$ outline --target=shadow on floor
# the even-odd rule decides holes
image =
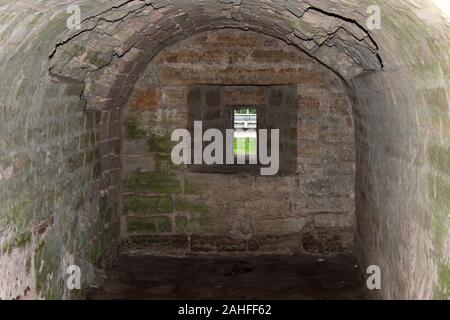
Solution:
[[[119,259],[117,265],[105,274],[97,274],[95,286],[88,290],[88,299],[249,299],[364,299],[364,288],[360,273],[355,266],[355,259],[345,256],[325,257],[297,255],[291,256],[242,256],[238,257],[220,256],[198,256],[176,257],[141,255],[122,255]]]

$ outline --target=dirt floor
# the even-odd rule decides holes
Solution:
[[[96,279],[96,283],[88,292],[88,299],[363,299],[365,290],[359,272],[356,268],[354,259],[345,256],[331,257],[305,256],[301,255],[289,256],[247,256],[243,257],[211,256],[168,257],[144,255],[122,255],[115,267],[106,274],[99,274]]]

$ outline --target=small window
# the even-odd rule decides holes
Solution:
[[[233,119],[234,139],[233,141],[234,153],[237,163],[241,164],[246,162],[252,164],[257,164],[257,144],[258,139],[257,132],[258,127],[257,118],[258,120],[257,108],[246,107],[244,108],[235,108],[233,111]]]

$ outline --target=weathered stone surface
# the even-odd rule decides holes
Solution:
[[[171,231],[172,229],[170,218],[165,216],[143,217],[127,216],[127,229],[130,234],[136,233],[139,234],[148,234],[167,233]]]
[[[448,113],[449,35],[446,14],[430,0],[397,3],[394,9],[390,0],[306,1],[253,0],[221,3],[214,1],[77,1],[2,1],[1,31],[0,128],[0,239],[0,246],[12,254],[0,255],[0,299],[84,297],[83,290],[71,294],[64,285],[65,265],[79,263],[84,275],[82,287],[87,285],[93,264],[106,263],[114,249],[118,226],[113,221],[118,212],[117,172],[120,167],[120,135],[114,123],[118,108],[123,107],[147,61],[164,47],[192,34],[213,28],[231,27],[251,30],[275,36],[304,49],[346,79],[354,108],[358,155],[356,192],[357,212],[357,252],[361,266],[377,264],[383,271],[381,296],[385,298],[448,298],[450,290],[448,248],[448,168],[445,161],[449,143],[450,122]],[[334,146],[300,158],[299,172],[313,173],[351,170],[354,156],[344,144]],[[81,30],[68,30],[66,23],[69,4],[81,4],[83,20]],[[368,5],[379,5],[382,13],[382,29],[367,31]],[[231,47],[235,45],[257,48],[262,44],[251,37],[239,40],[225,36],[218,40]],[[309,74],[302,79],[303,84],[314,81],[334,92],[333,81],[321,84],[324,75]],[[101,112],[100,121],[93,124],[82,115],[84,109]],[[298,70],[275,73],[277,81],[293,81]],[[249,80],[248,72],[240,74],[231,68],[226,79]],[[321,102],[310,103],[319,109],[337,111]],[[321,158],[324,153],[328,160],[314,162],[314,154]],[[76,85],[71,88],[74,79],[76,83],[84,82],[85,91]],[[159,82],[152,72],[148,80],[153,84]],[[30,241],[23,241],[26,232],[32,232]],[[155,37],[146,43],[143,36]],[[229,57],[235,61],[240,58],[234,54]]]
[[[293,234],[275,235],[276,234],[268,235],[257,235],[248,240],[248,250],[256,252],[267,252],[286,253],[290,254],[293,253],[297,253],[301,250],[300,243],[300,236],[297,232]]]
[[[321,213],[323,214],[318,214],[314,215],[314,225],[320,228],[321,227],[329,227],[350,228],[353,226],[352,215],[343,213],[338,214],[332,213]]]
[[[174,252],[182,252],[188,249],[189,240],[187,235],[132,235],[126,239],[126,241],[122,243],[121,250],[125,251],[132,250],[141,250],[154,253],[161,252],[165,253]]]
[[[125,113],[124,131],[128,138],[124,141],[123,157],[128,163],[124,163],[125,214],[133,219],[130,231],[140,228],[139,232],[151,234],[165,232],[151,225],[148,229],[137,225],[140,214],[128,208],[129,194],[148,193],[173,199],[173,211],[167,213],[172,220],[172,235],[190,235],[192,251],[209,251],[300,252],[300,235],[311,227],[330,228],[352,227],[354,207],[354,159],[342,164],[328,159],[339,158],[343,148],[331,149],[336,134],[346,133],[339,138],[350,146],[355,138],[346,132],[353,132],[353,126],[348,125],[347,116],[351,121],[352,109],[344,88],[338,79],[304,54],[277,39],[250,32],[231,30],[220,30],[201,33],[161,51],[152,61],[137,83]],[[198,119],[199,113],[203,114],[205,127],[228,127],[221,119],[228,120],[229,110],[223,106],[255,105],[267,107],[261,126],[275,127],[274,119],[279,118],[277,125],[283,132],[294,129],[282,142],[282,146],[292,144],[294,152],[280,157],[292,157],[297,164],[289,174],[269,177],[229,174],[183,172],[185,168],[170,166],[170,130],[189,127],[189,119]],[[274,73],[280,66],[296,68],[295,81],[300,82],[293,89],[293,114],[285,114],[284,106],[287,96],[284,86],[264,87],[265,83],[286,84],[286,74],[281,81]],[[146,157],[154,166],[149,173],[139,172],[136,162],[144,163]],[[151,202],[138,210],[144,213],[157,213],[162,211]],[[295,168],[315,164],[317,170],[296,175]],[[248,83],[241,75],[252,69],[253,82]],[[254,85],[220,87],[219,84],[228,83],[229,78],[234,83]],[[223,74],[221,67],[229,68],[232,64],[237,73]],[[167,70],[176,71],[182,76],[165,77]],[[210,84],[212,77],[216,86],[191,86],[199,82]],[[153,97],[156,91],[160,99],[149,102],[143,96]],[[192,106],[207,106],[206,110],[191,110]],[[314,214],[328,212],[330,217],[319,217]],[[161,79],[154,84],[147,80],[153,77]],[[309,143],[311,150],[320,150],[315,152],[308,151],[305,141]],[[198,74],[198,79],[186,79],[194,74]],[[146,216],[141,222],[148,227]],[[308,159],[300,156],[310,152]],[[347,221],[338,220],[345,214]],[[222,240],[230,244],[221,246]],[[325,89],[329,84],[334,90]],[[129,167],[136,168],[130,173]]]
[[[237,240],[232,238],[228,236],[211,236],[195,235],[191,237],[191,250],[195,252],[239,252],[246,251],[246,240]]]
[[[326,229],[316,229],[318,230],[303,234],[301,239],[301,243],[303,250],[309,253],[326,253],[330,254],[343,253],[352,253],[354,243],[353,234],[350,229],[344,229],[337,231]]]

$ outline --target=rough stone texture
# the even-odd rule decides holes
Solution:
[[[357,167],[357,230],[358,256],[362,265],[378,264],[383,272],[381,296],[385,298],[431,298],[450,299],[449,276],[450,272],[448,242],[449,237],[450,189],[449,171],[450,105],[449,57],[450,44],[448,19],[446,26],[440,25],[445,17],[434,15],[429,3],[423,5],[426,10],[401,7],[395,15],[382,3],[384,37],[383,42],[383,59],[390,62],[386,72],[365,75],[353,80],[351,84],[357,98],[356,130],[358,154]],[[389,34],[385,31],[400,27],[400,31]]]
[[[151,62],[137,83],[124,115],[124,211],[129,239],[125,242],[128,250],[135,249],[135,236],[164,234],[189,237],[183,251],[204,252],[279,252],[350,253],[353,247],[355,148],[351,103],[339,78],[296,48],[277,39],[252,32],[227,29],[203,32],[161,51]],[[258,105],[265,118],[260,127],[281,129],[280,159],[295,159],[292,172],[272,177],[264,177],[252,174],[241,167],[238,174],[220,174],[220,168],[211,169],[216,173],[198,173],[186,171],[171,164],[170,153],[173,145],[170,141],[171,131],[178,128],[191,128],[193,119],[204,120],[204,127],[230,128],[228,107],[245,104]],[[285,95],[280,86],[274,87],[266,85],[293,85],[294,109],[291,115],[284,107]],[[128,163],[131,158],[140,159],[141,167],[136,167],[136,161]],[[162,211],[160,199],[165,199],[167,209]],[[289,143],[294,146],[292,155],[285,146]],[[324,230],[337,236],[323,237]],[[146,163],[154,163],[151,170],[147,170]],[[208,105],[203,111],[200,107],[203,102]],[[292,129],[293,135],[284,133]],[[164,243],[168,240],[164,237],[160,240]],[[139,243],[137,249],[143,249]]]
[[[81,79],[90,73],[102,68],[118,58],[130,61],[127,56],[138,63],[151,57],[164,45],[171,44],[191,33],[218,27],[248,29],[276,36],[299,47],[340,73],[347,77],[353,77],[364,71],[373,71],[382,69],[382,62],[377,52],[378,46],[364,27],[352,20],[334,13],[330,13],[306,3],[300,5],[294,11],[295,3],[285,5],[282,1],[266,1],[262,3],[254,0],[249,0],[232,5],[214,1],[210,3],[201,3],[191,0],[181,2],[177,1],[165,1],[161,7],[157,1],[147,1],[130,0],[122,1],[99,14],[85,19],[80,30],[67,32],[59,43],[55,53],[51,69],[52,73],[68,75],[68,69],[72,69],[71,77]],[[97,43],[102,44],[102,52],[97,51]],[[77,43],[70,40],[77,39]],[[83,42],[91,45],[82,45]]]
[[[31,8],[29,2],[16,2],[10,5],[2,4],[1,58],[0,101],[0,206],[0,299],[27,299],[40,298],[51,299],[84,297],[86,285],[92,279],[94,266],[106,266],[110,261],[119,236],[119,220],[117,214],[117,201],[107,197],[107,192],[119,200],[118,193],[114,194],[114,189],[102,188],[106,168],[103,162],[108,151],[104,147],[103,141],[112,141],[103,130],[113,111],[85,112],[86,101],[80,99],[85,84],[72,81],[61,82],[49,75],[49,56],[54,49],[59,32],[65,31],[65,20],[52,18],[53,10],[64,11],[66,6],[57,2],[50,11],[34,16],[37,7]],[[82,274],[82,290],[68,291],[66,284],[68,266],[73,264],[80,266]]]
[[[448,16],[436,7],[433,0],[393,2],[389,0],[308,1],[244,0],[233,4],[213,0],[197,1],[104,1],[52,0],[20,1],[4,0],[0,6],[0,75],[0,115],[2,123],[0,130],[0,224],[2,253],[0,257],[0,298],[70,297],[61,280],[64,276],[64,265],[72,259],[83,267],[83,289],[93,260],[87,258],[87,249],[94,255],[108,251],[115,228],[105,233],[92,226],[101,220],[97,207],[101,186],[93,187],[93,198],[81,196],[89,193],[96,180],[87,176],[102,171],[102,166],[89,164],[78,167],[75,155],[81,152],[76,141],[85,131],[80,119],[85,103],[77,97],[86,97],[86,110],[105,110],[124,106],[139,74],[154,55],[167,45],[200,31],[229,27],[252,30],[281,38],[299,46],[340,74],[350,85],[350,92],[354,95],[358,148],[356,205],[358,230],[357,235],[358,258],[362,266],[379,264],[383,273],[381,296],[385,298],[448,298],[450,290],[449,171],[449,36]],[[71,4],[81,4],[83,16],[82,30],[73,32],[66,29],[67,7]],[[85,90],[73,95],[73,104],[52,102],[51,96],[60,95],[74,80],[85,83]],[[369,31],[365,27],[369,5],[380,5],[382,15],[382,29]],[[77,243],[84,243],[77,252],[69,248]],[[102,126],[105,133],[118,127]],[[42,250],[37,250],[42,239],[46,242]],[[105,247],[99,251],[92,241]],[[36,273],[34,265],[39,265],[40,277]],[[38,260],[50,262],[42,267]],[[344,31],[338,27],[345,23]]]

